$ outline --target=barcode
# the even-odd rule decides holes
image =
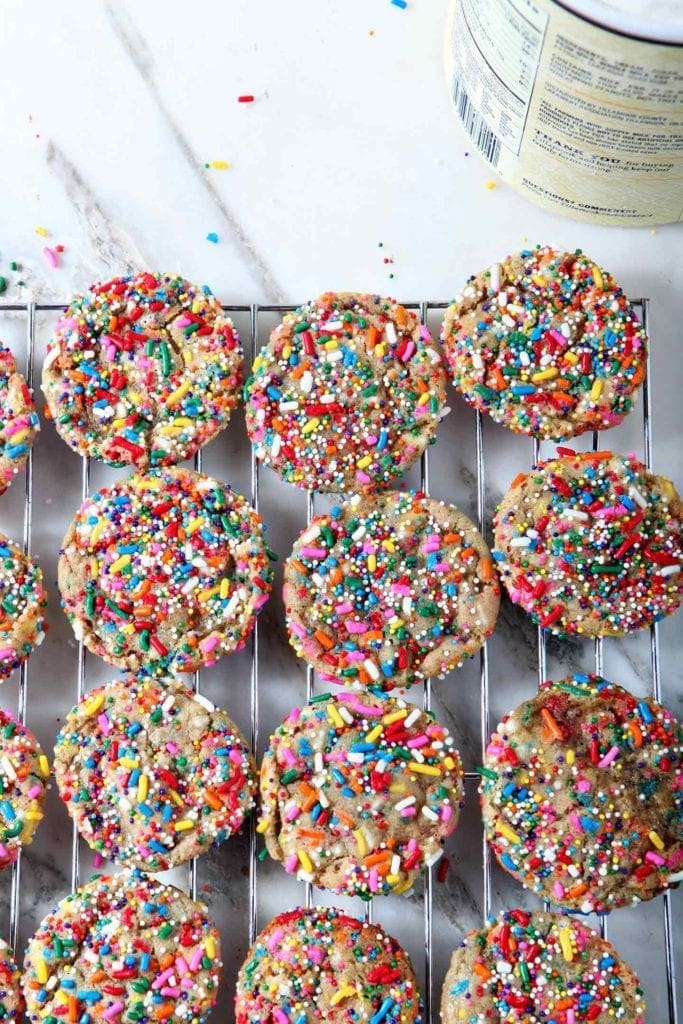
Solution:
[[[474,144],[483,156],[493,167],[497,167],[501,149],[501,141],[488,126],[480,114],[472,104],[471,99],[459,80],[455,78],[453,95],[460,118],[466,132]]]

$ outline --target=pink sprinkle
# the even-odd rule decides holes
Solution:
[[[354,605],[350,602],[343,602],[334,607],[337,614],[345,614],[350,612],[354,610]]]
[[[182,991],[179,987],[165,987],[161,989],[161,995],[176,998],[180,996]]]
[[[182,328],[190,325],[192,322],[186,315],[182,314],[174,320],[174,325],[180,328]]]
[[[350,651],[346,652],[346,658],[347,662],[360,661],[364,661],[366,656],[364,652],[355,650],[357,651]]]
[[[417,839],[412,838],[408,841],[407,848],[408,853],[415,852],[418,848]]]
[[[42,787],[39,783],[29,788],[31,789],[27,790],[27,794],[30,799],[34,799],[42,793]]]
[[[108,734],[111,730],[112,726],[110,721],[106,713],[100,713],[98,716],[98,723],[103,733]]]
[[[220,638],[218,634],[214,633],[205,638],[199,645],[201,650],[206,653],[209,653],[215,649],[220,642]]]
[[[405,584],[394,583],[391,587],[392,591],[403,596],[410,596],[411,591],[409,586]]]
[[[669,855],[668,863],[670,867],[676,866],[683,861],[683,848],[672,851]]]
[[[296,764],[296,758],[292,751],[286,747],[282,747],[281,752],[282,760],[291,765]]]
[[[565,889],[559,881],[555,881],[553,885],[553,893],[555,897],[559,899],[563,898],[565,893]]]
[[[416,351],[416,347],[414,341],[409,341],[401,357],[401,361],[405,363],[409,360]]]
[[[426,734],[421,734],[407,742],[406,746],[411,749],[420,747],[429,744],[429,738]]]
[[[645,855],[644,859],[658,866],[662,866],[666,864],[666,859],[653,851],[648,851]]]
[[[580,779],[577,784],[577,788],[579,792],[584,793],[589,792],[591,788],[591,785],[589,781],[585,779]]]
[[[11,436],[23,428],[28,425],[29,421],[27,417],[23,416],[20,416],[6,425],[5,429],[5,433],[7,436]]]
[[[118,999],[111,1007],[104,1011],[102,1015],[105,1020],[110,1020],[119,1015],[123,1011],[124,1007],[124,1003]]]
[[[53,268],[59,268],[59,258],[57,252],[50,247],[46,246],[41,249],[47,263]]]
[[[441,561],[434,567],[434,571],[441,572],[449,572],[450,567],[448,563]]]
[[[604,518],[621,516],[627,513],[629,511],[622,503],[614,506],[610,506],[595,510],[593,514],[596,518]]]
[[[180,984],[182,989],[187,990],[194,988],[195,982],[191,977],[187,976],[181,978]]]
[[[292,621],[288,624],[290,629],[299,639],[303,639],[306,635],[306,630],[300,623]]]
[[[280,1008],[278,1007],[271,1011],[274,1018],[279,1024],[289,1024],[289,1016]]]
[[[569,816],[570,821],[574,828],[576,833],[579,833],[583,831],[580,822],[577,812],[572,812]]]
[[[548,333],[557,343],[559,345],[562,347],[567,347],[568,341],[560,332],[553,328],[551,328]]]
[[[426,325],[420,325],[419,330],[419,336],[421,340],[430,341],[431,339],[431,334],[429,330]]]
[[[371,482],[371,477],[363,471],[359,470],[356,473],[356,478],[359,482],[367,484]]]
[[[93,867],[96,869],[100,868],[104,863],[104,858],[100,852],[95,852],[93,859]]]
[[[400,812],[400,816],[403,818],[412,817],[416,815],[416,810],[414,806],[410,806],[403,808]]]
[[[161,988],[167,979],[171,977],[173,970],[172,968],[168,968],[160,973],[150,987],[155,990]]]
[[[443,804],[441,810],[441,820],[445,822],[450,821],[452,817],[452,806],[449,804]]]
[[[193,973],[197,971],[200,965],[203,958],[204,952],[202,947],[198,947],[193,954],[189,963],[190,969]]]
[[[430,553],[439,550],[440,544],[439,537],[436,535],[430,535],[426,542],[424,543],[423,548],[424,553]]]
[[[167,751],[173,755],[177,754],[179,749],[176,743],[172,741],[168,741],[165,745]]]
[[[300,555],[305,558],[318,559],[326,558],[327,552],[325,548],[308,546],[307,546],[300,549]]]
[[[321,963],[324,957],[325,953],[321,947],[317,946],[309,946],[306,950],[307,957],[315,963],[317,964]]]
[[[4,844],[0,843],[0,857],[4,860],[10,856],[10,852]]]
[[[369,872],[369,876],[368,881],[370,890],[374,893],[378,891],[378,872],[376,868],[372,868]]]
[[[292,854],[284,861],[284,867],[286,872],[291,874],[297,869],[298,863],[298,858],[296,854]]]
[[[369,627],[368,623],[359,622],[352,620],[347,620],[344,624],[347,631],[353,634],[363,634],[368,631]]]
[[[346,703],[350,704],[352,708],[360,713],[365,714],[371,717],[381,717],[384,713],[385,709],[366,705],[360,701],[356,695],[351,693],[341,693],[337,699]]]
[[[613,762],[618,755],[619,754],[619,750],[618,746],[614,745],[610,749],[602,758],[598,763],[598,767],[602,768],[606,767]]]
[[[299,816],[302,810],[296,805],[292,805],[286,813],[285,816],[285,820],[289,822],[296,820]]]
[[[8,647],[6,648],[0,649],[0,659],[7,659],[15,657],[15,653],[12,647]]]
[[[278,946],[280,942],[284,935],[284,932],[282,928],[277,928],[273,933],[270,938],[268,942],[268,948],[270,952],[273,952]]]

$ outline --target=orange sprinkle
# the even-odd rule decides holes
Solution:
[[[394,314],[395,318],[400,327],[406,326],[407,321],[407,316],[405,308],[400,305],[395,306]]]
[[[467,559],[474,555],[475,551],[474,547],[470,546],[462,550],[461,556],[463,559]]]
[[[335,646],[335,641],[331,638],[325,633],[321,630],[316,630],[314,633],[314,638],[319,642],[321,646],[328,650]]]
[[[499,367],[496,364],[491,371],[490,375],[494,389],[499,391],[503,391],[507,389],[507,382]]]
[[[513,480],[510,486],[514,488],[523,482],[526,478],[526,473],[519,473]]]
[[[634,739],[634,745],[637,747],[641,747],[643,744],[643,737],[642,732],[637,722],[633,721],[629,723],[629,727]]]
[[[632,378],[632,384],[637,385],[641,383],[645,376],[645,370],[644,365],[641,364],[636,371]]]
[[[588,885],[584,882],[580,882],[567,891],[566,896],[573,899],[582,895],[588,890]]]
[[[476,961],[473,965],[473,970],[482,980],[486,980],[491,977],[491,971],[483,964]]]
[[[460,534],[453,532],[447,532],[444,536],[443,540],[445,544],[456,544],[461,542],[462,538]]]
[[[217,792],[213,789],[205,789],[205,799],[207,804],[214,810],[219,811],[223,809],[223,804]]]
[[[606,451],[602,451],[579,453],[575,457],[581,461],[595,461],[613,458],[613,452],[604,450]]]
[[[76,996],[68,996],[68,1021],[72,1024],[77,1024],[79,1016],[78,1009],[78,1001]]]
[[[302,562],[297,559],[292,559],[290,564],[296,571],[306,575],[308,574],[308,570],[306,566]]]
[[[379,339],[378,336],[379,334],[378,329],[371,325],[366,332],[366,339],[368,347],[374,348],[377,343]]]
[[[369,855],[363,859],[363,865],[369,867],[378,866],[386,862],[390,862],[391,858],[389,851],[381,850]]]
[[[563,734],[561,729],[551,712],[546,708],[541,708],[541,717],[543,720],[544,724],[554,739],[559,740],[563,740]]]
[[[484,558],[480,560],[478,567],[478,574],[481,580],[489,580],[494,578],[492,559]]]
[[[298,835],[306,839],[311,843],[317,846],[321,845],[325,839],[325,833],[321,830],[317,830],[302,828],[298,829]]]

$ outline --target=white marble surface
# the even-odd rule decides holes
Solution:
[[[545,214],[502,186],[487,190],[488,173],[470,149],[450,108],[440,63],[447,0],[411,0],[405,12],[382,0],[230,0],[221,4],[71,2],[4,0],[0,10],[5,82],[0,204],[0,272],[11,285],[0,302],[57,302],[94,279],[139,267],[174,269],[210,286],[225,303],[298,301],[326,288],[359,288],[396,294],[403,299],[450,298],[468,274],[523,244],[548,240],[585,249],[617,276],[630,294],[652,297],[655,466],[683,484],[680,430],[681,227],[650,230],[592,228]],[[81,466],[47,424],[36,445],[33,546],[50,586],[50,635],[29,663],[28,720],[47,749],[75,692],[77,652],[54,585],[59,541],[80,499]],[[464,822],[449,845],[452,867],[446,885],[435,885],[435,994],[453,946],[482,913],[481,838],[475,792],[470,787]],[[199,884],[224,930],[226,974],[217,1021],[229,1020],[232,982],[247,941],[247,842],[240,838],[200,861]],[[54,792],[47,817],[22,863],[21,944],[46,908],[71,887],[70,826]],[[261,625],[260,747],[283,714],[305,694],[304,670],[287,647],[278,597],[267,607]],[[524,615],[506,604],[490,647],[492,723],[536,683],[535,632]],[[432,493],[476,514],[474,419],[454,395],[452,411],[430,456]],[[655,1024],[666,1021],[662,944],[662,901],[612,915],[608,933],[643,976]],[[480,694],[478,661],[434,685],[434,702],[457,736],[468,769],[480,760]],[[305,496],[261,473],[262,510],[275,549],[285,557],[305,518]],[[487,423],[487,507],[489,512],[512,476],[530,464],[531,444]],[[202,687],[249,729],[249,658],[238,654],[203,675]],[[205,452],[204,467],[249,494],[249,455],[241,415]],[[373,914],[404,942],[423,973],[421,886],[413,898],[377,900]],[[605,644],[605,673],[643,693],[651,684],[648,636]],[[258,923],[303,898],[303,889],[273,863],[259,867]],[[664,698],[682,713],[680,618],[661,627]],[[592,646],[554,643],[549,646],[549,675],[594,664]],[[19,480],[0,503],[0,530],[20,538],[24,488]],[[642,451],[642,403],[627,422],[608,436],[613,448]],[[493,907],[525,901],[524,891],[496,869],[493,875]],[[0,312],[0,333],[23,359],[25,318]],[[40,252],[44,245],[65,245],[60,269],[51,269]],[[87,686],[113,674],[94,658],[87,658]],[[19,674],[3,685],[0,701],[15,708]],[[38,366],[51,324],[47,313],[38,320]],[[2,930],[9,898],[9,871],[0,878]],[[117,475],[95,466],[92,485]],[[227,160],[227,171],[204,169],[210,160]],[[256,95],[254,104],[237,104],[242,92]],[[20,274],[7,269],[11,259],[23,264]],[[36,225],[49,229],[48,239],[35,234]],[[82,848],[84,878],[91,862]],[[672,901],[680,917],[681,895]]]

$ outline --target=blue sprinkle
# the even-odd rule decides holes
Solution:
[[[517,866],[510,855],[504,852],[501,856],[501,860],[505,867],[510,871],[514,872],[517,870]]]
[[[343,786],[340,790],[341,794],[354,800],[356,797],[354,790],[347,786]]]
[[[382,450],[386,447],[388,439],[388,432],[386,429],[382,429],[379,434],[377,444],[376,442],[376,447],[378,450]]]
[[[580,816],[580,823],[583,830],[590,833],[596,833],[600,828],[600,822],[588,816]]]
[[[450,996],[457,996],[463,992],[468,988],[469,984],[468,980],[463,980],[451,987],[450,992]]]
[[[143,803],[139,803],[137,806],[137,810],[141,812],[145,817],[149,818],[153,816],[154,812],[152,808],[147,804]]]
[[[390,996],[384,999],[377,1013],[370,1018],[370,1024],[380,1024],[387,1016],[393,1007],[394,1005],[394,1001]],[[406,6],[405,0],[391,0],[391,2],[400,6]]]
[[[640,701],[638,704],[638,709],[641,716],[646,723],[650,723],[654,721],[654,717],[649,707],[646,702]]]
[[[209,232],[205,239],[214,244],[218,243],[219,237],[216,232]]]
[[[536,389],[534,385],[528,384],[522,384],[518,385],[513,385],[511,389],[512,393],[516,395],[525,395],[534,393]]]
[[[494,549],[491,553],[494,560],[501,562],[506,560],[506,556],[503,552]]]
[[[281,391],[275,386],[272,385],[267,388],[267,393],[269,397],[276,401],[280,399],[282,395]]]
[[[342,772],[338,768],[334,767],[331,769],[331,773],[336,782],[342,784],[346,782],[346,778]]]

